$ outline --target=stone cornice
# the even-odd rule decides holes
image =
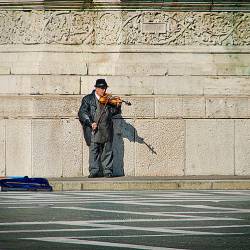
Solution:
[[[92,0],[83,0],[79,1],[73,0],[70,1],[64,0],[0,0],[0,10],[34,10],[32,9],[41,10],[90,10],[94,11],[103,10],[151,10],[174,11],[232,11],[241,11],[250,12],[250,2],[246,0],[240,0],[236,1],[230,0],[205,0],[201,1],[197,0],[181,0],[177,1],[169,0],[156,0],[152,1],[148,0]]]
[[[197,46],[166,46],[164,47],[155,45],[153,46],[147,45],[131,46],[133,45],[113,46],[103,46],[101,45],[97,46],[95,45],[91,46],[85,45],[70,45],[72,46],[62,45],[43,44],[31,45],[18,44],[10,45],[0,45],[0,53],[7,53],[42,52],[68,53],[123,53],[174,53],[199,54],[250,54],[250,47],[248,46]]]

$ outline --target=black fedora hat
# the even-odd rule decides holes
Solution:
[[[104,89],[108,88],[108,87],[107,83],[105,79],[98,79],[97,78],[96,83],[94,87],[99,88],[103,88]]]

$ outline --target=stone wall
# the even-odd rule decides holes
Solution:
[[[250,169],[250,28],[250,13],[202,12],[124,11],[26,11],[0,11],[0,175],[21,175],[55,177],[84,176],[88,174],[88,150],[82,138],[82,131],[77,116],[82,96],[90,92],[97,78],[104,77],[110,85],[112,93],[130,101],[132,106],[123,106],[122,117],[117,117],[114,122],[115,130],[114,148],[115,174],[133,176],[234,175],[250,175]]]

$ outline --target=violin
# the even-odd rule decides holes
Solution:
[[[128,101],[124,101],[126,100],[121,99],[121,97],[117,96],[113,96],[110,94],[106,93],[105,95],[100,97],[99,101],[100,103],[105,105],[110,104],[110,105],[119,106],[123,103],[125,103],[125,104],[130,106],[132,104]]]

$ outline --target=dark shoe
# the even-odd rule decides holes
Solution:
[[[113,176],[113,174],[111,173],[107,173],[109,174],[105,174],[104,177],[108,178],[112,178]]]
[[[98,174],[96,174],[90,173],[88,177],[89,178],[97,178],[98,176]]]

